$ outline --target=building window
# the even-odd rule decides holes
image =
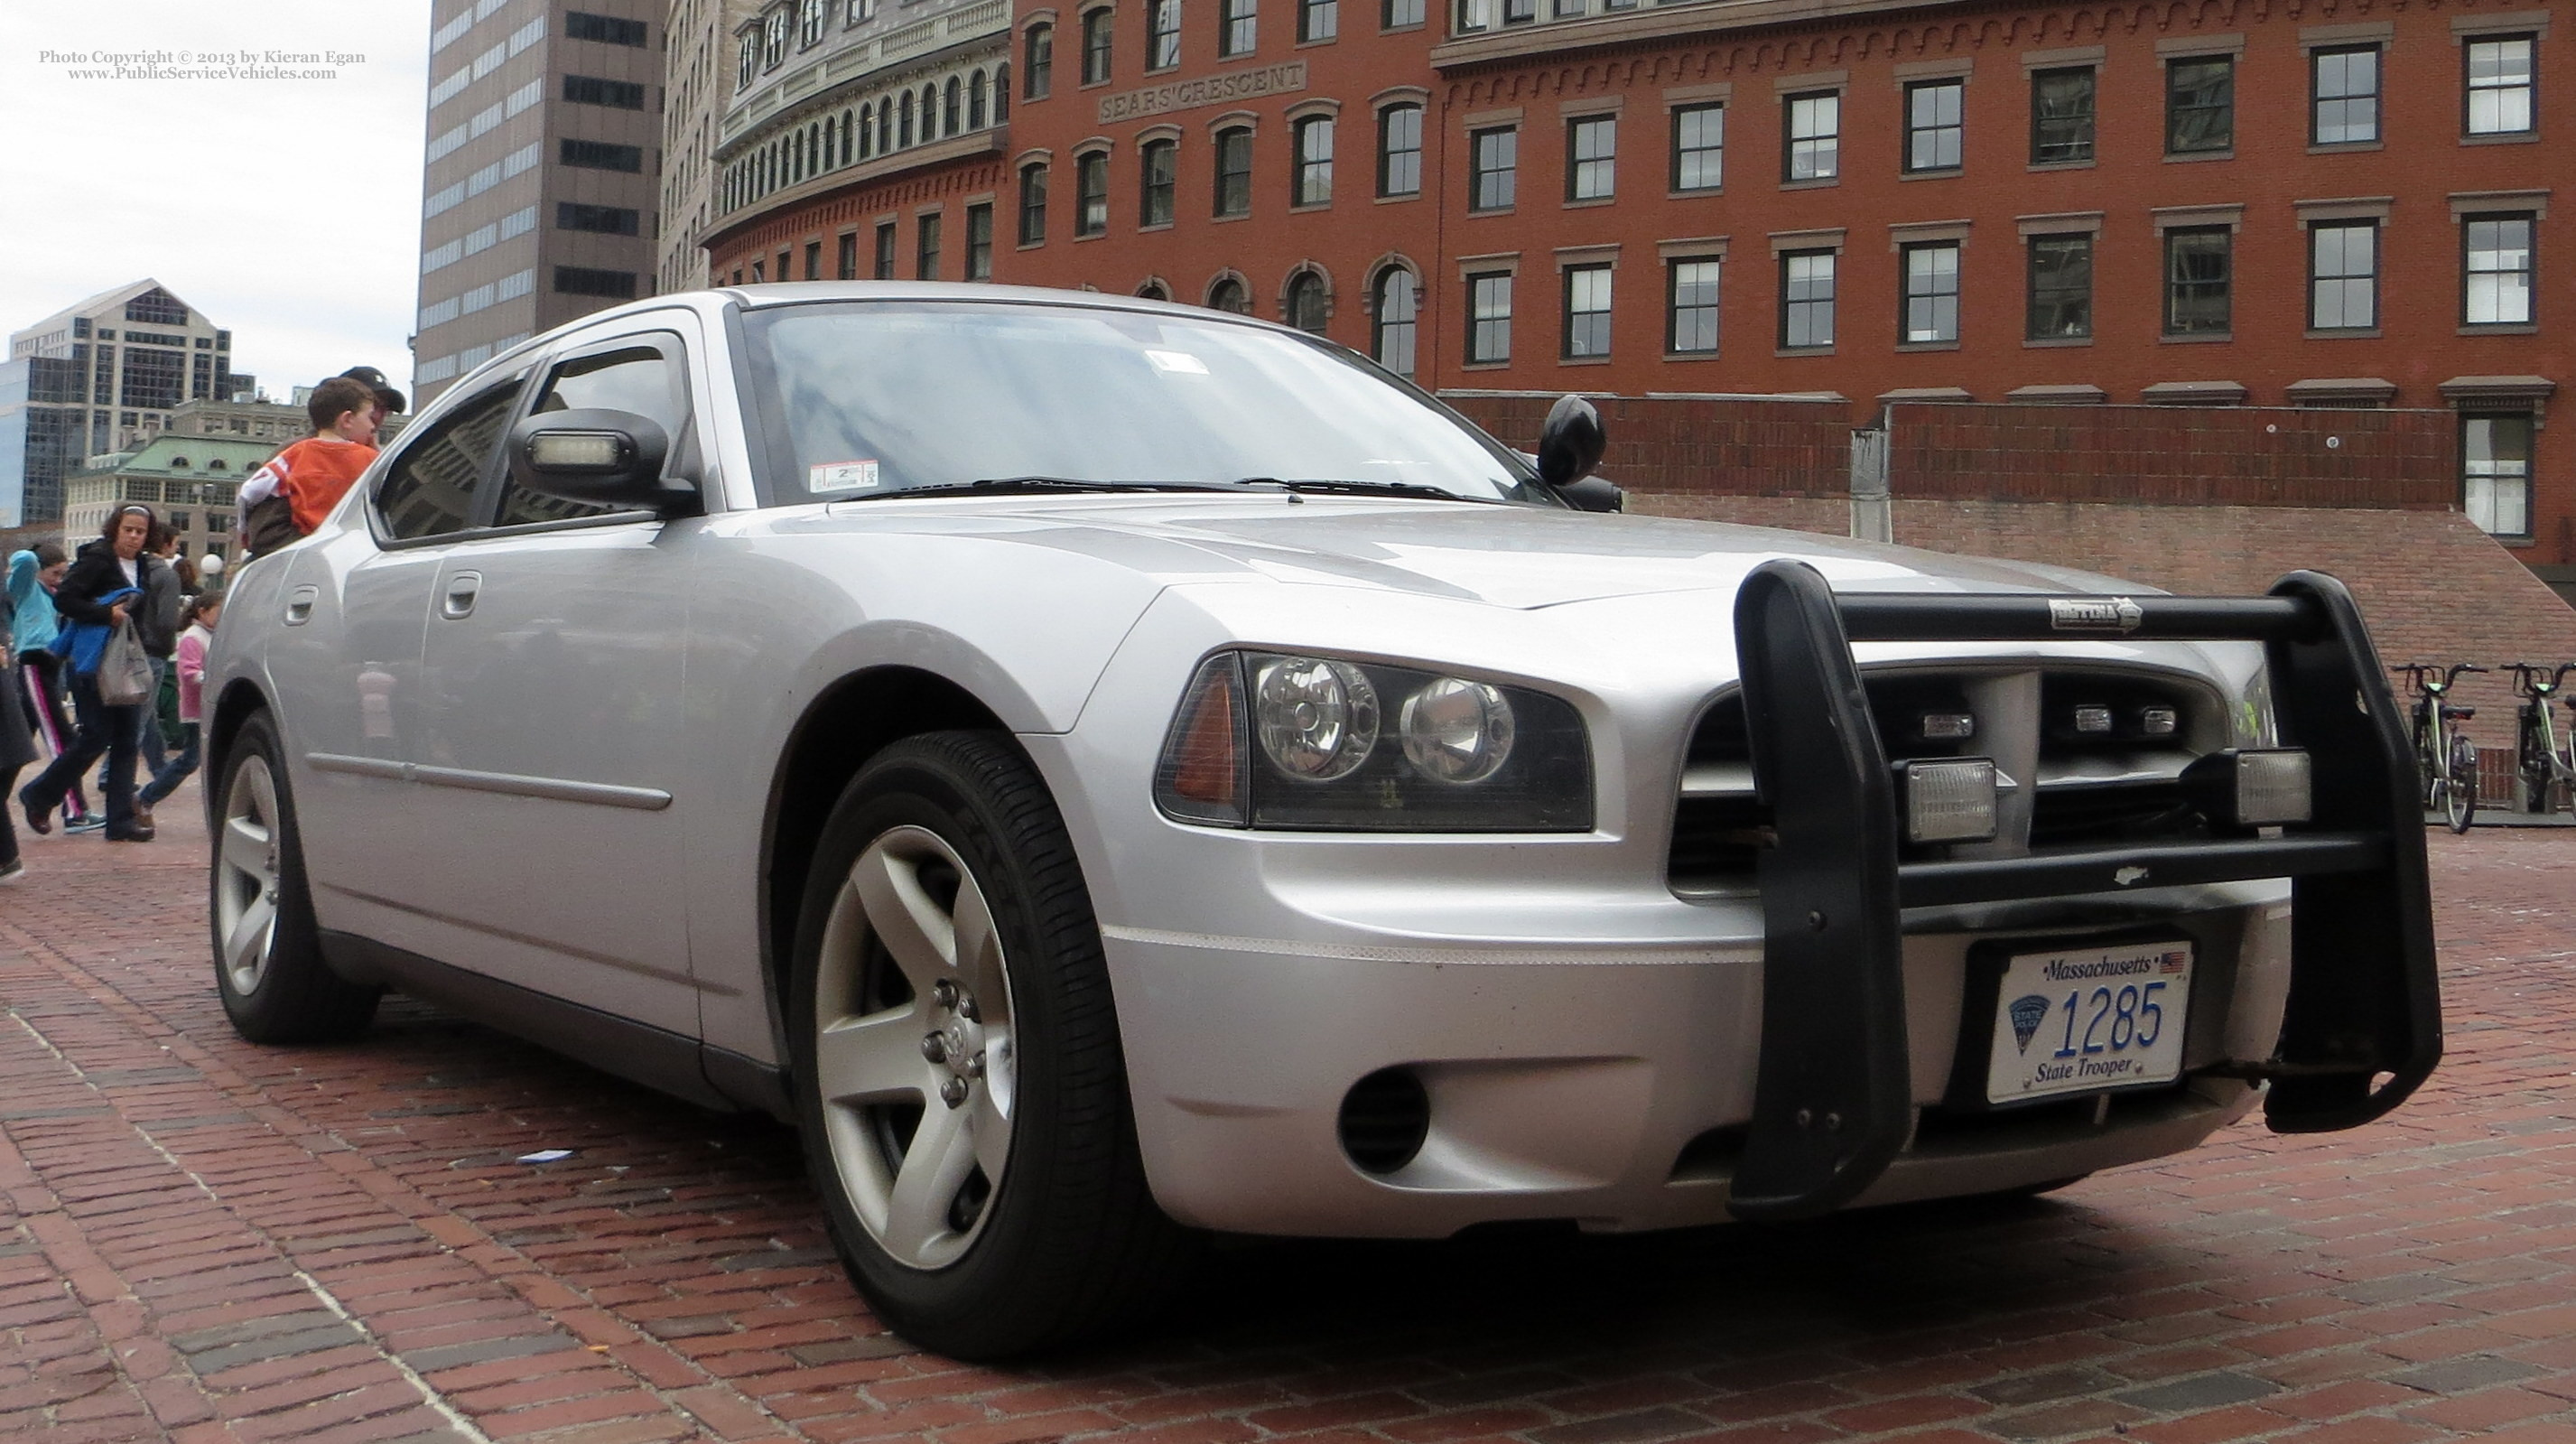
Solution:
[[[2025,336],[2033,340],[2088,339],[2092,334],[2091,320],[2093,236],[2089,234],[2032,235],[2027,246],[2028,281]]]
[[[1903,314],[1901,320],[1901,337],[1905,344],[1955,343],[1959,340],[1960,246],[1957,242],[1944,241],[1905,245],[1902,250]]]
[[[1108,216],[1108,182],[1109,158],[1105,152],[1094,152],[1077,157],[1077,214],[1074,234],[1078,237],[1100,236],[1106,233]]]
[[[2173,59],[2167,62],[2166,115],[2167,154],[2180,155],[2230,152],[2233,147],[2233,58],[2227,55]]]
[[[763,69],[773,69],[781,63],[785,53],[788,34],[788,13],[783,7],[767,16],[763,26]]]
[[[2318,49],[2311,56],[2312,102],[2311,143],[2322,145],[2367,143],[2379,141],[2380,49],[2375,45]]]
[[[1495,0],[1457,0],[1455,30],[1462,33],[1483,31],[1492,28]]]
[[[2310,232],[2310,328],[2320,330],[2364,330],[2376,327],[2377,257],[2377,223],[2368,221],[2312,225]]]
[[[1564,310],[1562,355],[1567,359],[1607,358],[1611,348],[1612,268],[1606,264],[1570,267],[1563,272]]]
[[[804,278],[808,280],[818,280],[822,278],[822,249],[821,242],[808,242],[804,249]]]
[[[1722,187],[1725,108],[1721,103],[1679,107],[1672,112],[1673,135],[1672,146],[1671,188],[1676,191],[1715,191]]]
[[[637,209],[602,206],[571,202],[558,202],[557,229],[634,237],[639,234],[640,214]]]
[[[1023,166],[1019,174],[1018,219],[1017,241],[1020,246],[1032,246],[1044,243],[1046,227],[1048,167],[1042,163]]]
[[[1906,87],[1906,149],[1904,169],[1911,174],[1959,169],[1963,163],[1964,80],[1952,78],[1914,83]]]
[[[808,48],[820,42],[826,30],[827,18],[825,0],[801,0],[798,37],[799,49]]]
[[[1301,43],[1334,39],[1338,33],[1338,0],[1299,0],[1298,15],[1298,38]]]
[[[1147,8],[1147,70],[1156,71],[1177,66],[1180,59],[1180,0],[1149,0]]]
[[[849,280],[858,278],[858,244],[856,232],[840,235],[837,242],[836,275],[838,279]]]
[[[755,31],[747,30],[739,36],[737,56],[737,92],[749,87],[758,71],[759,40]]]
[[[1830,348],[1834,343],[1836,273],[1837,255],[1833,250],[1787,251],[1780,256],[1781,298],[1780,346],[1784,349]]]
[[[566,102],[632,110],[644,110],[646,101],[646,87],[639,83],[568,74],[563,77],[563,98]]]
[[[1400,266],[1390,266],[1380,274],[1374,289],[1371,346],[1372,357],[1392,373],[1409,377],[1415,373],[1418,314],[1418,283],[1412,273]]]
[[[1714,355],[1719,349],[1719,302],[1722,261],[1711,259],[1678,259],[1671,262],[1668,271],[1668,322],[1666,344],[1669,353],[1685,355]]]
[[[909,148],[914,142],[914,96],[908,91],[900,98],[898,144],[899,148]]]
[[[992,277],[993,209],[991,203],[979,203],[966,208],[967,236],[966,269],[964,280],[985,281]]]
[[[2493,535],[2522,536],[2530,535],[2530,500],[2533,418],[2527,414],[2464,416],[2462,439],[2463,475],[2463,508],[2472,522]]]
[[[1220,218],[1247,215],[1251,206],[1252,148],[1253,133],[1249,128],[1237,127],[1221,131],[1216,138],[1215,159],[1214,215]]]
[[[637,294],[637,273],[633,272],[558,265],[554,269],[554,291],[561,294],[633,299]],[[788,279],[782,262],[779,280]],[[129,376],[129,396],[133,390]],[[128,352],[130,358],[138,353]]]
[[[1103,9],[1090,11],[1081,17],[1082,47],[1081,81],[1085,85],[1106,83],[1111,77],[1112,47],[1114,36],[1114,12]]]
[[[1286,323],[1310,334],[1321,335],[1325,332],[1327,317],[1326,285],[1322,277],[1312,270],[1302,270],[1291,278],[1286,295]]]
[[[1426,22],[1426,0],[1382,0],[1381,21],[1383,29],[1390,30],[1420,26]]]
[[[873,278],[880,280],[893,280],[896,274],[897,234],[896,222],[886,221],[876,227],[874,235]]]
[[[986,74],[980,69],[972,73],[969,86],[968,128],[974,130],[984,129],[988,123],[988,84]]]
[[[1141,227],[1154,227],[1172,224],[1175,218],[1175,194],[1177,159],[1177,141],[1165,139],[1150,142],[1142,148],[1140,159],[1140,200],[1139,223]]]
[[[1421,187],[1423,108],[1418,104],[1393,105],[1380,112],[1377,194],[1382,197],[1419,195]]]
[[[1291,205],[1321,205],[1330,203],[1332,188],[1333,118],[1313,115],[1299,120],[1294,124]]]
[[[1222,8],[1219,38],[1219,53],[1222,58],[1252,53],[1257,43],[1257,0],[1221,0]]]
[[[567,138],[559,140],[559,160],[566,166],[599,169],[631,173],[641,173],[643,154],[641,147]]]
[[[1616,116],[1593,116],[1574,119],[1568,123],[1567,199],[1572,200],[1610,199],[1615,192]]]
[[[1517,128],[1507,127],[1474,132],[1471,136],[1472,165],[1470,207],[1473,212],[1510,210],[1515,202],[1517,138]]]
[[[1225,277],[1213,284],[1208,295],[1209,309],[1240,315],[1249,315],[1251,310],[1248,290],[1239,278]]]
[[[1050,93],[1052,62],[1052,24],[1037,24],[1028,28],[1024,38],[1023,97],[1029,100],[1045,99]]]
[[[565,15],[567,38],[586,40],[637,48],[648,45],[648,30],[645,22],[614,18],[572,10]]]
[[[2534,274],[2533,236],[2534,218],[2531,214],[2472,215],[2464,218],[2464,323],[2472,325],[2526,325],[2531,323]]]
[[[942,231],[942,216],[936,212],[919,216],[917,224],[917,279],[936,282],[939,278]]]
[[[2221,226],[2171,229],[2165,233],[2166,283],[2164,334],[2174,336],[2229,334],[2232,322],[2231,295],[2232,231]]]
[[[962,81],[953,75],[945,83],[942,94],[942,129],[945,134],[952,135],[959,133],[962,127]]]
[[[1507,274],[1472,275],[1467,282],[1470,298],[1466,358],[1469,364],[1504,363],[1510,359],[1511,304],[1512,276]]]
[[[1789,96],[1785,98],[1786,122],[1784,133],[1784,180],[1793,182],[1831,179],[1838,176],[1839,92],[1822,92]]]
[[[1533,23],[1537,17],[1537,0],[1503,0],[1503,23],[1508,25]]]
[[[2524,35],[2472,38],[2465,43],[2466,91],[2466,133],[2473,136],[2530,133],[2534,128],[2534,36]]]

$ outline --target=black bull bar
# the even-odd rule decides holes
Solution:
[[[2124,869],[2159,886],[2287,877],[2292,880],[2292,970],[2283,1027],[2272,1058],[2246,1075],[2269,1080],[2265,1119],[2279,1133],[2353,1128],[2388,1113],[2429,1076],[2441,1054],[2439,1003],[2423,819],[2409,737],[2359,612],[2341,581],[2317,572],[2292,572],[2260,598],[1835,593],[1811,565],[1774,559],[1751,572],[1735,600],[1735,623],[1754,777],[1777,833],[1758,863],[1765,932],[1761,1045],[1754,1114],[1728,1205],[1739,1218],[1776,1219],[1816,1215],[1853,1200],[1895,1159],[1913,1128],[1901,959],[1903,908],[2118,891]],[[2189,843],[2056,849],[1994,860],[1899,862],[1900,802],[1850,647],[1854,641],[2066,641],[2087,639],[2263,642],[2280,741],[2310,753],[2312,820],[2266,836]]]

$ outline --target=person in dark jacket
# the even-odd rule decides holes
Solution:
[[[50,815],[70,784],[104,753],[109,761],[105,836],[111,841],[150,841],[155,834],[137,818],[135,768],[142,707],[134,704],[111,706],[103,701],[97,684],[101,657],[114,630],[142,600],[144,552],[158,520],[148,506],[127,503],[109,514],[99,540],[84,545],[55,593],[55,606],[67,625],[58,641],[70,672],[78,730],[71,746],[17,794],[29,827],[40,835],[51,831]]]
[[[144,598],[130,612],[136,639],[152,662],[156,698],[169,674],[182,621],[183,585],[177,570],[177,532],[157,520],[138,567]],[[157,775],[169,762],[168,742],[156,700],[141,704],[138,756],[141,776],[147,779]],[[147,828],[153,825],[149,804],[138,807],[140,823]],[[96,782],[102,795],[108,788],[105,763]]]

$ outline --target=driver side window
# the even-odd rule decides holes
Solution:
[[[409,440],[379,483],[372,501],[381,523],[394,539],[403,540],[454,533],[470,524],[478,485],[489,472],[497,444],[519,392],[524,373],[467,401],[436,422],[418,440]]]
[[[678,367],[672,359],[681,345],[676,335],[666,339],[658,335],[562,361],[549,374],[531,414],[568,410],[609,409],[641,415],[662,427],[676,455],[680,448],[688,415]],[[623,513],[627,508],[548,496],[518,487],[505,476],[496,528]]]

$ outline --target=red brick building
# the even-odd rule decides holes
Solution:
[[[717,279],[922,274],[1165,295],[1291,321],[1374,355],[1432,388],[1653,393],[1832,392],[1858,417],[1902,399],[2441,407],[2459,415],[2459,503],[2545,577],[2576,580],[2576,436],[2544,425],[2576,331],[2568,216],[2552,226],[2553,146],[2576,134],[2575,29],[2553,10],[2415,0],[2210,0],[2086,5],[1464,0],[1016,0],[995,107],[964,134],[870,136],[870,109],[782,64],[751,73],[718,149],[718,219],[705,239]]]

